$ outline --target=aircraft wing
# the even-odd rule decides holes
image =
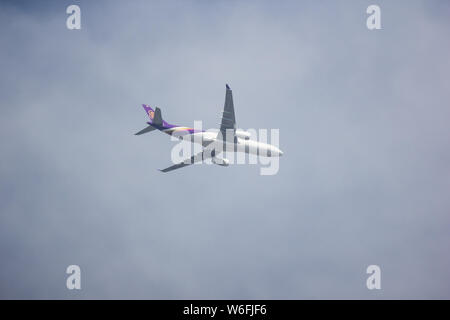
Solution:
[[[208,158],[211,158],[215,156],[215,150],[207,149],[206,149],[201,152],[182,162],[171,166],[167,168],[160,170],[161,171],[165,173],[171,171],[185,167]]]
[[[232,91],[228,85],[227,83],[226,87],[226,91],[225,102],[222,118],[220,129],[220,131],[222,135],[222,139],[225,140],[226,138],[226,134],[227,130],[233,130],[233,138],[236,128],[236,124],[234,106],[233,102]]]

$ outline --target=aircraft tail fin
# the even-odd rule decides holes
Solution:
[[[149,122],[147,122],[148,126],[135,134],[135,135],[139,135],[153,131],[157,129],[159,130],[167,124],[163,121],[160,108],[156,107],[155,110],[149,106],[144,104],[142,105],[149,118]]]
[[[159,126],[163,125],[163,121],[160,108],[156,107],[154,111],[150,106],[144,104],[142,105],[150,120],[149,123],[150,124],[157,126]]]
[[[175,135],[177,136],[183,134],[190,134],[195,133],[199,131],[192,128],[177,126],[179,125],[170,124],[163,120],[160,108],[156,107],[155,109],[145,104],[142,104],[144,109],[150,120],[147,123],[149,126],[135,134],[138,135],[145,133],[150,132],[156,129],[170,135]]]

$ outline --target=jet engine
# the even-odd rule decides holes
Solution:
[[[221,166],[228,166],[229,164],[229,160],[224,158],[217,157],[213,157],[212,160],[213,163]]]
[[[249,134],[251,133],[241,130],[236,130],[235,133],[235,135],[239,138],[246,140],[249,140],[251,135]]]

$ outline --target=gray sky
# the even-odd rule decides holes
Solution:
[[[446,1],[355,1],[181,1],[177,2],[121,1],[48,1],[45,5],[10,1],[0,3],[0,143],[0,298],[89,298],[328,299],[450,298],[450,148],[450,59],[450,3]],[[155,169],[170,165],[171,140],[159,132],[137,137],[132,134],[145,127],[146,116],[140,105],[144,103],[161,107],[165,121],[191,127],[194,120],[203,120],[204,127],[218,127],[227,82],[232,86],[238,124],[242,128],[280,128],[280,147],[284,153],[277,176],[259,176],[259,166],[195,166],[165,175]],[[65,268],[71,264],[81,265],[82,291],[67,291]],[[370,31],[366,28],[366,6],[375,3],[381,6],[382,30]],[[365,269],[372,263],[382,267],[382,290],[367,290]],[[82,30],[67,30],[65,7],[75,3],[81,6]]]

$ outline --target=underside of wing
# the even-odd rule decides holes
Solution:
[[[182,163],[176,164],[167,168],[164,169],[160,169],[160,171],[165,173],[171,171],[182,168],[186,166],[191,165],[183,162]]]
[[[232,130],[233,138],[236,128],[236,123],[234,107],[233,100],[232,91],[228,85],[226,85],[226,90],[225,103],[222,118],[220,129],[220,132],[224,141],[227,136],[227,130]]]
[[[215,157],[215,150],[206,149],[201,152],[182,162],[161,170],[160,171],[165,173],[171,171],[185,167],[204,160],[210,158]]]

